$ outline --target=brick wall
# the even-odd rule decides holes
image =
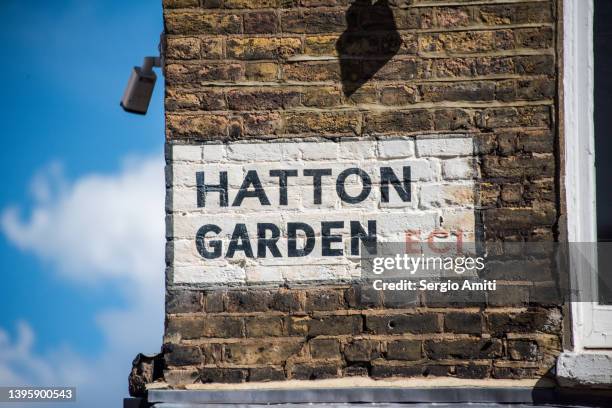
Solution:
[[[557,1],[389,0],[393,28],[385,7],[369,8],[363,1],[333,0],[165,0],[166,134],[169,152],[172,145],[258,140],[315,138],[336,141],[346,138],[372,140],[402,137],[413,141],[459,133],[474,140],[478,176],[474,211],[482,239],[489,241],[549,241],[557,239],[559,213],[557,175]],[[176,387],[199,382],[228,382],[330,378],[355,375],[375,377],[452,376],[463,378],[536,378],[547,374],[561,348],[562,312],[559,307],[530,305],[527,299],[502,304],[484,298],[465,307],[419,296],[398,302],[356,281],[313,285],[215,286],[176,284],[170,275],[167,282],[163,380]]]

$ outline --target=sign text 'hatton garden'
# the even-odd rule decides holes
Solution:
[[[289,142],[174,145],[169,152],[168,171],[168,234],[174,283],[253,283],[291,281],[355,279],[360,277],[359,257],[362,246],[375,249],[377,242],[403,242],[407,230],[423,236],[442,229],[459,230],[469,237],[474,231],[473,151],[471,138],[463,136],[332,142]]]

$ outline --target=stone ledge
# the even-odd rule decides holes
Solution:
[[[465,386],[435,386],[435,381],[430,381],[430,386],[390,387],[328,387],[314,388],[311,380],[309,388],[275,389],[211,390],[150,390],[148,394],[148,403],[199,404],[301,404],[372,403],[382,404],[389,403],[445,403],[449,404],[464,403],[501,403],[505,404],[534,403],[545,401],[552,401],[556,399],[555,389],[530,386],[500,386],[494,382],[489,386],[470,386],[464,382]]]
[[[356,378],[313,381],[294,381],[277,383],[239,384],[209,384],[194,386],[184,390],[174,390],[164,389],[168,385],[163,383],[149,384],[148,389],[148,399],[125,401],[136,405],[124,405],[124,407],[144,407],[136,404],[145,402],[146,406],[165,407],[194,407],[198,406],[217,407],[237,406],[248,407],[257,407],[275,405],[282,407],[305,407],[313,405],[331,407],[348,407],[352,406],[369,407],[393,406],[430,407],[433,403],[441,407],[457,408],[483,404],[490,407],[511,404],[533,407],[547,406],[598,407],[610,406],[612,395],[611,391],[568,388],[559,388],[555,382],[549,379],[533,380],[464,380],[443,378],[377,380]]]
[[[557,361],[557,380],[561,386],[566,387],[612,389],[612,353],[605,353],[573,352],[567,352],[560,355]]]

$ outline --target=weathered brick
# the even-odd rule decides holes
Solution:
[[[343,354],[347,362],[368,362],[376,358],[380,355],[380,343],[377,341],[364,339],[362,340],[355,340],[345,345],[343,350]]]
[[[513,360],[527,360],[529,361],[537,359],[539,350],[538,349],[538,345],[536,341],[528,340],[508,340],[508,353]]]
[[[450,291],[445,293],[437,291],[429,291],[424,294],[423,301],[426,306],[439,308],[442,307],[478,307],[486,305],[486,299],[485,292],[479,291]],[[461,284],[462,280],[458,282]]]
[[[419,35],[419,47],[421,51],[425,52],[442,53],[440,52],[453,53],[472,53],[487,52],[501,50],[509,50],[514,48],[515,37],[513,30],[499,30],[495,31],[478,31],[452,32],[425,34]]]
[[[398,29],[403,30],[407,29],[428,28],[432,27],[431,21],[433,18],[432,10],[427,8],[419,9],[404,7],[399,7],[399,9],[394,11],[395,21]],[[370,12],[366,11],[365,16],[369,16]]]
[[[408,292],[404,291],[388,290],[383,292],[383,305],[385,308],[396,309],[400,309],[411,308],[419,305],[420,301],[418,293],[412,291]]]
[[[195,12],[166,12],[164,15],[166,29],[168,34],[181,34],[185,35],[192,34],[237,34],[242,32],[242,20],[239,15],[231,14],[220,14],[208,12]]]
[[[329,316],[314,317],[306,321],[305,320],[308,336],[331,335],[341,335],[358,334],[362,332],[362,317],[359,315],[331,315]]]
[[[547,255],[538,257],[535,253],[530,259],[506,259],[501,256],[498,258],[492,255],[491,261],[486,270],[486,274],[487,278],[496,279],[502,281],[529,281],[533,283],[548,282],[553,280],[555,275],[554,267]],[[510,285],[499,284],[497,292],[512,292],[513,288],[518,292],[522,288],[516,284]],[[546,250],[542,247],[538,249],[534,243],[534,249]]]
[[[224,361],[232,364],[241,365],[252,365],[261,364],[278,365],[283,363],[292,356],[296,355],[302,350],[303,344],[303,340],[297,339],[289,341],[262,341],[255,343],[229,343],[224,345]]]
[[[260,312],[268,310],[272,295],[269,291],[253,290],[233,290],[227,292],[227,312]]]
[[[361,131],[361,118],[358,112],[345,111],[337,112],[293,112],[285,114],[286,132],[290,134],[310,133],[339,134],[349,134],[358,135]]]
[[[224,368],[210,367],[206,367],[199,370],[200,381],[203,383],[238,383],[246,381],[248,377],[248,369],[232,368]]]
[[[165,69],[166,81],[170,84],[182,84],[189,83],[191,84],[212,81],[236,81],[242,78],[243,74],[243,70],[241,64],[231,63],[226,63],[208,62],[197,65],[175,64],[168,64]]]
[[[562,315],[557,309],[548,310],[542,309],[529,311],[513,313],[497,313],[493,312],[487,313],[487,324],[490,331],[495,334],[502,334],[510,332],[524,333],[531,332],[558,333],[561,327],[562,321]]]
[[[197,291],[183,290],[168,290],[166,293],[166,313],[170,314],[179,313],[194,313],[201,312],[203,309],[201,292]]]
[[[418,90],[415,86],[397,85],[385,86],[381,91],[381,97],[380,102],[384,105],[400,105],[413,104],[419,102],[421,98]]]
[[[548,106],[530,106],[526,107],[520,107],[490,108],[480,113],[479,126],[489,129],[496,129],[510,127],[549,127],[551,123],[551,114]]]
[[[263,136],[274,135],[282,133],[283,126],[283,122],[281,114],[277,112],[271,112],[267,113],[255,113],[242,115],[244,121],[245,131],[245,135],[250,136]]]
[[[340,374],[340,368],[337,364],[323,363],[325,364],[317,363],[301,363],[290,366],[289,375],[291,379],[300,380],[312,380],[332,378],[338,377]]]
[[[374,60],[370,61],[366,60],[363,63],[363,69],[367,72],[375,72],[373,79],[378,80],[393,80],[404,81],[418,79],[428,79],[431,75],[431,61],[427,60],[420,60],[413,58],[404,58],[402,59],[392,60],[378,69],[380,63]]]
[[[514,101],[518,99],[517,97],[516,82],[515,80],[503,80],[497,82],[495,86],[495,99],[499,101],[509,102]]]
[[[199,381],[199,374],[198,370],[194,368],[182,369],[175,369],[173,368],[171,369],[164,370],[163,377],[164,375],[164,381],[171,386],[183,386],[186,384],[193,384]]]
[[[435,10],[436,21],[438,27],[449,28],[454,28],[462,26],[467,26],[473,23],[472,8],[460,6],[461,7],[440,7]]]
[[[366,330],[374,334],[390,334],[413,333],[435,333],[441,330],[439,322],[438,315],[431,313],[420,313],[416,314],[379,315],[366,315]]]
[[[554,137],[550,131],[534,130],[526,130],[519,133],[516,146],[517,150],[529,153],[553,153],[554,149]]]
[[[336,35],[309,35],[305,37],[304,50],[304,54],[312,56],[337,56],[336,43],[339,37]]]
[[[279,28],[279,19],[277,14],[273,11],[260,11],[258,12],[248,13],[244,15],[244,32],[247,34],[259,34],[276,33]]]
[[[175,366],[198,365],[203,363],[204,361],[202,353],[199,347],[195,346],[189,346],[174,344],[165,344],[163,352],[166,365],[171,366]]]
[[[237,89],[227,92],[227,104],[230,109],[239,111],[262,110],[272,110],[290,108],[298,105],[300,96],[298,92],[279,90],[256,89],[250,90]]]
[[[504,157],[494,156],[488,156],[483,159],[482,171],[485,176],[490,177],[504,177],[509,178],[513,177],[518,178],[533,176],[546,176],[550,177],[554,175],[554,160],[552,156],[534,156],[530,154],[525,155]]]
[[[338,340],[336,339],[314,338],[309,343],[310,354],[313,359],[340,359],[340,346]]]
[[[301,39],[286,37],[281,38],[254,37],[250,38],[231,38],[227,40],[226,48],[228,57],[232,58],[249,60],[287,58],[299,53],[301,50]]]
[[[378,99],[378,93],[377,89],[373,86],[369,85],[363,85],[353,91],[347,98],[347,102],[354,104],[372,104],[377,103]]]
[[[281,19],[283,32],[288,33],[314,33],[337,32],[343,31],[346,26],[345,14],[345,10],[310,10],[299,10],[283,11]]]
[[[544,365],[536,366],[532,365],[528,362],[506,362],[502,365],[495,364],[490,375],[494,378],[505,379],[516,379],[535,378],[539,378],[544,375],[549,368]]]
[[[497,132],[496,136],[497,142],[497,153],[502,156],[511,156],[519,150],[517,148],[518,132],[513,130],[503,130]]]
[[[553,55],[534,55],[528,56],[515,57],[516,70],[518,74],[547,74],[552,75],[555,71],[555,60]]]
[[[232,9],[254,9],[271,8],[279,6],[279,0],[225,0],[224,3],[225,8]]]
[[[434,111],[434,125],[436,130],[469,130],[475,127],[473,112],[465,109],[447,108],[449,109],[439,109]]]
[[[342,57],[359,57],[372,58],[383,53],[379,36],[358,32],[345,32],[341,38],[339,43],[334,43],[338,55]],[[391,45],[399,46],[399,43]]]
[[[163,0],[162,4],[165,9],[184,8],[194,8],[199,6],[199,0]]]
[[[341,80],[340,67],[337,62],[317,62],[294,62],[283,65],[283,77],[285,80],[310,82],[327,81],[337,81]]]
[[[223,115],[172,115],[168,114],[166,117],[167,129],[169,138],[186,138],[211,139],[226,138],[228,134],[229,119]]]
[[[307,107],[320,107],[318,108],[338,106],[341,102],[341,91],[334,87],[305,87],[302,92],[302,104]]]
[[[217,337],[221,338],[240,337],[244,336],[244,324],[242,318],[222,316],[212,316],[208,317],[200,316],[193,316],[191,317],[169,317],[167,320],[166,332],[167,336],[179,335],[183,340],[196,339],[204,337]]]
[[[201,58],[206,59],[219,59],[223,57],[223,40],[220,38],[205,37],[207,38],[201,38],[200,45]]]
[[[191,92],[186,92],[174,91],[168,90],[165,100],[165,107],[166,111],[185,110],[198,110],[201,106],[201,102],[199,96]]]
[[[385,112],[379,113],[367,113],[365,116],[365,124],[364,133],[405,133],[429,130],[433,129],[433,118],[430,110],[418,109],[413,110]]]
[[[458,378],[475,379],[482,379],[486,378],[490,376],[491,369],[490,365],[486,364],[475,364],[471,363],[466,365],[458,365],[455,369],[455,373]]]
[[[307,291],[306,296],[306,311],[330,311],[339,310],[344,308],[344,297],[342,292],[338,290],[328,289]]]
[[[514,73],[515,69],[515,60],[511,57],[480,57],[475,59],[476,67],[475,65],[477,75],[504,75]]]
[[[395,341],[389,342],[387,344],[386,358],[390,360],[420,360],[422,357],[422,345],[421,341],[415,340],[399,340]]]
[[[400,47],[397,53],[399,55],[414,55],[418,53],[418,38],[416,34],[404,33],[400,33],[401,42]],[[390,35],[381,37],[382,45],[381,43],[383,53],[391,52],[386,48],[394,44],[396,40]],[[389,40],[388,37],[392,37]]]
[[[255,63],[247,63],[245,66],[245,71],[244,75],[247,80],[269,82],[278,80],[279,74],[279,68],[278,64],[270,62],[259,62]]]
[[[225,305],[226,291],[213,291],[206,293],[204,299],[206,312],[211,313],[217,313],[225,311]]]
[[[284,318],[279,316],[272,316],[270,317],[262,316],[260,317],[249,317],[245,319],[247,337],[278,337],[286,335],[286,331]]]
[[[205,9],[210,9],[221,8],[222,6],[223,0],[200,0],[200,7],[204,8]]]
[[[554,97],[556,90],[556,85],[554,81],[549,79],[532,79],[528,80],[518,80],[516,86],[517,98],[527,100],[540,100],[552,98]]]
[[[494,154],[497,148],[497,143],[496,134],[492,133],[485,132],[474,136],[474,140],[475,154],[481,155]]]
[[[424,345],[427,356],[435,360],[454,359],[452,358],[465,359],[473,359],[496,358],[502,356],[502,342],[498,339],[459,339],[457,340],[427,340]]]
[[[244,336],[244,323],[241,318],[216,316],[205,317],[202,322],[203,328],[203,337],[222,337],[227,338]]]
[[[221,364],[223,361],[223,356],[224,352],[223,348],[223,344],[219,343],[206,343],[201,345],[201,349],[204,357],[204,361],[209,365],[214,364]]]
[[[258,382],[279,381],[286,380],[286,376],[284,371],[282,368],[268,367],[261,367],[257,368],[249,368],[249,381],[254,382]]]
[[[490,25],[523,24],[530,23],[548,23],[552,22],[552,9],[549,4],[538,2],[531,2],[533,3],[517,4],[483,5],[476,11],[476,18],[479,23]]]
[[[489,227],[499,229],[520,229],[543,225],[553,225],[556,221],[556,212],[552,206],[540,206],[536,208],[504,208],[490,209],[486,210],[485,216]]]
[[[517,204],[521,202],[523,194],[523,189],[521,184],[503,184],[501,190],[501,198],[504,202]]]
[[[495,99],[495,84],[491,82],[485,82],[471,81],[467,82],[450,84],[443,84],[421,85],[420,90],[423,101],[431,102],[450,101],[489,101]]]
[[[354,365],[350,365],[348,366],[343,368],[342,372],[342,376],[345,377],[368,376],[369,376],[369,371],[367,367],[362,365],[356,364]]]
[[[459,333],[477,334],[482,333],[483,328],[482,323],[482,317],[480,313],[451,312],[444,315],[444,330],[448,332]]]
[[[306,337],[308,334],[308,324],[311,317],[300,316],[302,317],[289,317],[286,321],[286,325],[289,335],[294,336],[302,336]]]
[[[287,6],[285,7],[290,7],[286,4],[290,4],[299,5],[303,7],[321,7],[346,6],[351,4],[351,0],[286,0],[282,2]]]
[[[303,292],[294,291],[281,289],[273,294],[270,306],[272,310],[291,313],[299,312],[303,310]]]
[[[372,366],[371,375],[373,378],[377,378],[402,377],[412,377],[419,376],[423,375],[424,370],[424,366],[421,364],[402,364],[404,365],[391,364],[380,362],[375,362]]]
[[[554,34],[552,29],[548,27],[540,27],[536,28],[515,29],[517,43],[519,47],[540,49],[549,48],[553,45]]]
[[[433,67],[435,77],[442,78],[467,77],[476,76],[476,66],[477,60],[473,58],[442,58],[435,61]]]
[[[189,37],[177,37],[169,36],[167,39],[167,48],[166,57],[170,59],[180,59],[184,60],[201,58],[201,42],[199,38]]]
[[[187,110],[205,110],[212,111],[225,109],[226,107],[225,99],[223,93],[214,91],[207,91],[195,93],[191,91],[172,91],[168,90],[166,97],[166,111]]]
[[[364,309],[379,308],[382,304],[381,291],[377,291],[370,284],[354,284],[345,291],[345,300],[350,307],[356,309]]]
[[[548,178],[540,180],[535,180],[529,183],[524,186],[524,197],[526,202],[536,203],[539,202],[554,202],[556,195],[556,187],[552,178]]]
[[[226,108],[225,98],[222,92],[216,91],[205,91],[197,94],[200,104],[201,109],[206,110],[222,110]]]

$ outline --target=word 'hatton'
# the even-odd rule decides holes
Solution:
[[[376,220],[368,220],[365,227],[358,221],[337,221],[320,221],[320,235],[313,226],[302,222],[289,222],[283,228],[286,232],[286,245],[280,246],[286,249],[286,254],[282,254],[278,244],[281,237],[281,228],[273,223],[257,223],[255,231],[248,231],[246,224],[242,223],[235,224],[231,237],[227,243],[227,250],[223,248],[224,240],[215,238],[224,232],[217,224],[204,224],[196,233],[196,246],[199,254],[205,259],[233,258],[239,251],[249,258],[264,258],[270,255],[275,258],[284,257],[302,257],[310,255],[314,249],[317,236],[321,236],[321,256],[326,257],[344,256],[344,250],[341,245],[344,239],[343,234],[333,230],[341,230],[347,227],[350,235],[350,253],[355,256],[359,255],[360,242],[371,252],[375,252],[377,243]],[[344,203],[357,204],[367,199],[371,192],[373,183],[372,178],[368,173],[357,167],[351,167],[339,173],[335,181],[335,189],[338,196]],[[395,191],[403,202],[411,202],[410,166],[404,166],[400,178],[391,167],[379,167],[379,177],[380,199],[384,204],[390,201],[390,185]],[[211,194],[217,194],[220,207],[230,207],[230,202],[227,171],[219,171],[219,184],[206,184],[206,172],[196,172],[197,192],[197,204],[199,208],[205,208]],[[257,199],[262,207],[271,205],[269,197],[256,170],[249,170],[246,174],[240,188],[231,202],[231,207],[240,207],[247,198]],[[308,178],[308,184],[312,183],[313,199],[314,204],[322,204],[323,178],[332,176],[332,169],[303,169],[302,176]],[[278,179],[280,205],[288,205],[289,179],[300,176],[298,170],[292,169],[286,170],[269,170],[269,176]],[[361,191],[353,196],[346,191],[346,180],[352,176],[357,177],[361,185]],[[256,246],[251,244],[251,233],[256,233]]]
[[[372,178],[368,173],[356,166],[343,171],[336,177],[335,189],[340,199],[345,203],[356,204],[366,200],[372,191]],[[404,166],[401,182],[392,167],[380,167],[380,183],[381,201],[385,203],[389,202],[389,185],[394,187],[402,201],[407,202],[411,201],[410,176],[410,166]],[[228,175],[227,171],[219,171],[219,184],[206,184],[206,177],[205,172],[196,172],[197,194],[197,204],[200,209],[206,207],[207,194],[215,192],[219,194],[219,206],[224,207],[229,207]],[[244,178],[241,186],[232,202],[231,207],[240,207],[246,198],[257,198],[262,206],[272,205],[263,186],[257,170],[249,170]],[[322,204],[322,190],[323,178],[332,176],[332,169],[303,169],[303,176],[310,178],[313,188],[313,204]],[[279,195],[279,205],[288,205],[289,179],[298,176],[298,170],[291,169],[289,170],[269,170],[269,176],[278,179]],[[350,195],[346,190],[346,180],[352,176],[356,176],[361,182],[361,191],[355,195]]]

